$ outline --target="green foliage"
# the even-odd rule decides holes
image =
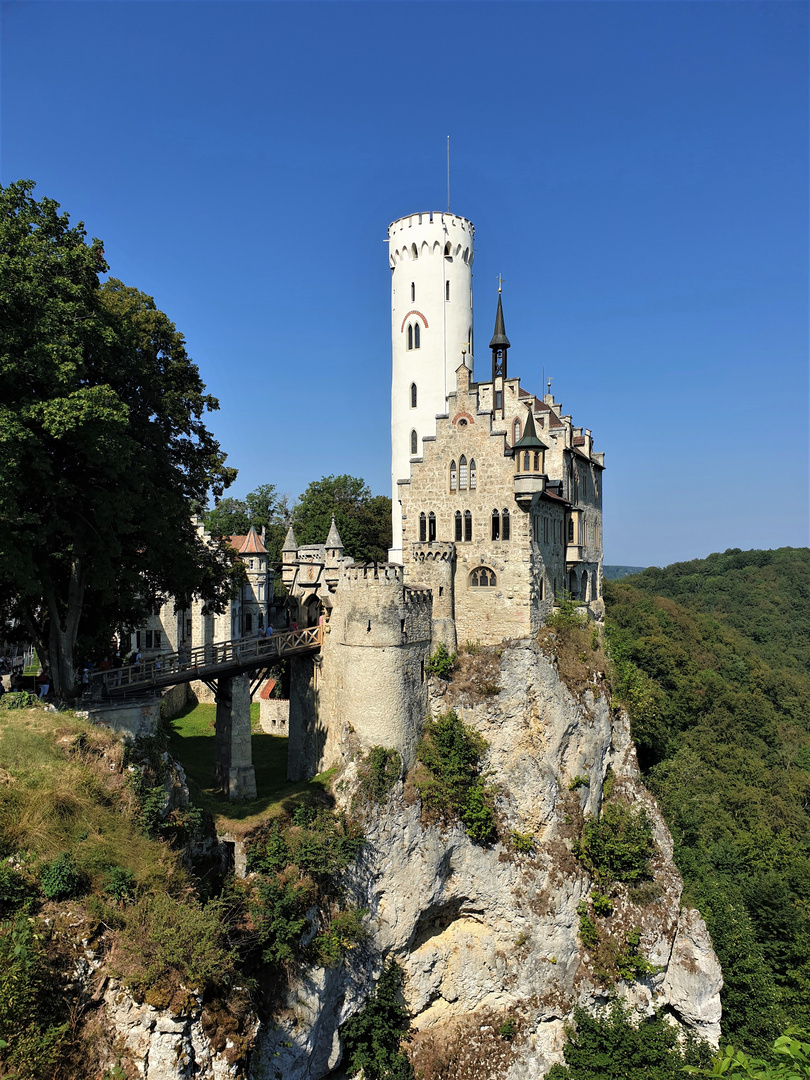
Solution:
[[[595,891],[590,894],[590,899],[595,915],[602,917],[609,917],[613,912],[613,906],[609,898],[601,893]]]
[[[365,799],[377,803],[383,802],[402,773],[402,759],[397,750],[374,745],[365,755],[358,768],[360,790]]]
[[[85,882],[82,875],[77,868],[72,853],[66,852],[58,856],[43,867],[40,873],[40,882],[43,893],[50,900],[64,900],[79,896],[85,889]]]
[[[204,516],[206,529],[214,536],[246,535],[252,525],[259,534],[265,529],[265,544],[270,565],[281,564],[281,550],[291,518],[288,496],[278,493],[274,484],[263,484],[245,496],[244,500],[228,497],[221,498]],[[277,577],[276,586],[277,591],[281,580]]]
[[[101,285],[98,276],[108,270],[100,240],[87,243],[83,223],[73,226],[52,199],[34,200],[32,181],[21,181],[0,189],[0,380],[4,389],[0,406],[0,511],[4,524],[0,540],[0,607],[11,633],[35,631],[39,656],[47,656],[56,694],[73,696],[74,648],[90,648],[98,638],[109,643],[111,627],[138,621],[150,605],[149,593],[186,597],[196,592],[217,606],[227,599],[230,553],[202,542],[191,519],[192,507],[205,505],[210,490],[220,493],[235,475],[202,418],[219,404],[208,394],[177,330],[150,298],[110,277]],[[59,626],[49,627],[49,612],[60,612]]]
[[[367,910],[349,908],[335,914],[325,930],[315,936],[311,945],[310,951],[315,963],[323,967],[334,967],[341,961],[344,955],[368,936],[363,922]]]
[[[29,892],[26,881],[21,873],[4,860],[0,862],[0,915],[11,911],[22,904],[28,896]]]
[[[446,647],[443,643],[439,643],[435,651],[429,658],[426,665],[428,673],[437,677],[447,680],[451,677],[456,660],[456,653],[449,653]]]
[[[358,562],[386,562],[391,544],[391,499],[386,496],[373,496],[367,484],[361,479],[343,474],[325,477],[311,483],[300,497],[293,511],[292,524],[299,544],[323,543],[327,536],[333,515],[346,553]]]
[[[363,1009],[348,1020],[340,1029],[344,1050],[345,1071],[349,1077],[357,1076],[362,1071],[364,1080],[412,1080],[413,1072],[406,1056],[401,1049],[402,1041],[409,1025],[408,1015],[402,1002],[403,972],[394,960],[388,963]]]
[[[641,934],[640,928],[635,928],[627,936],[623,947],[616,958],[616,969],[620,978],[628,982],[634,981],[656,972],[657,968],[639,953]]]
[[[103,892],[119,903],[129,902],[134,898],[136,885],[134,874],[128,869],[118,866],[112,866],[105,872],[103,882]]]
[[[596,925],[590,917],[587,902],[583,900],[579,904],[577,908],[577,912],[579,919],[579,935],[583,945],[589,949],[595,948],[599,940],[599,935]]]
[[[510,1017],[500,1024],[498,1028],[498,1034],[506,1041],[511,1041],[517,1033],[517,1026],[515,1021]]]
[[[49,962],[42,943],[47,927],[24,915],[18,915],[13,921],[0,923],[0,1074],[25,1080],[54,1080],[71,1075],[66,1053],[69,1043],[67,1018],[60,977]]]
[[[555,604],[553,611],[546,620],[545,626],[556,631],[564,631],[571,628],[580,628],[586,625],[587,617],[567,591],[561,594]]]
[[[714,1076],[725,1075],[753,1080],[810,1080],[810,1033],[790,1030],[775,1040],[771,1049],[770,1061],[760,1058],[753,1058],[729,1045],[715,1058],[710,1069],[689,1067],[685,1071],[693,1075]]]
[[[659,1013],[636,1022],[617,1001],[609,1007],[593,1015],[580,1008],[574,1009],[574,1024],[567,1028],[568,1041],[564,1048],[565,1065],[554,1065],[547,1075],[547,1080],[682,1080],[684,1067],[706,1065],[711,1060],[708,1045],[689,1038],[682,1050],[678,1046],[677,1030]]]
[[[589,777],[586,776],[576,775],[568,785],[568,791],[575,791],[582,787],[589,786],[590,782]]]
[[[686,882],[686,901],[697,905],[706,920],[725,975],[722,995],[724,1032],[748,1052],[763,1053],[790,1021],[810,1025],[810,842],[810,741],[805,706],[810,697],[810,551],[783,548],[775,551],[732,551],[662,569],[649,568],[633,580],[606,585],[607,630],[613,667],[614,694],[627,704],[641,764],[673,836],[676,860]]]
[[[334,881],[357,855],[363,843],[360,828],[344,816],[309,804],[295,808],[290,818],[274,819],[253,841],[248,854],[248,869],[258,874],[248,906],[263,963],[281,966],[292,964],[301,953],[301,938],[308,925],[307,912],[317,902],[322,913],[322,926],[311,956],[318,962],[333,963],[337,951],[345,951],[344,944],[359,941],[362,933],[360,912],[343,912],[330,936],[331,921],[325,913],[327,906],[327,893],[334,893]]]
[[[534,834],[530,832],[524,833],[517,831],[512,831],[512,841],[514,848],[518,853],[525,854],[531,853],[534,849]]]
[[[573,852],[600,883],[609,883],[614,881],[636,884],[649,877],[649,862],[655,850],[652,828],[644,809],[635,811],[624,805],[609,803],[604,806],[600,818],[585,820],[581,838],[574,843]]]
[[[155,1004],[166,1001],[181,985],[189,990],[207,993],[229,984],[235,971],[236,957],[225,936],[222,904],[214,900],[203,906],[192,897],[177,898],[170,895],[155,894],[141,899],[127,911],[126,922],[119,938],[116,971],[137,997]]]
[[[0,709],[5,710],[30,708],[38,706],[39,700],[37,695],[27,691],[14,691],[7,692],[0,697]]]
[[[485,784],[480,772],[482,758],[488,747],[486,740],[472,728],[462,722],[455,711],[451,709],[426,722],[417,750],[417,760],[424,768],[417,770],[415,781],[416,788],[428,811],[447,822],[460,820],[472,839],[482,843],[491,842],[497,836],[492,805],[494,792]]]

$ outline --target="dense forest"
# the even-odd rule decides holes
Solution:
[[[789,1024],[810,1028],[810,610],[810,550],[785,548],[772,551],[728,551],[700,560],[647,570],[632,578],[606,583],[607,631],[613,665],[614,696],[628,705],[641,766],[672,831],[677,862],[685,879],[686,901],[698,907],[706,920],[724,972],[723,1027],[725,1038],[758,1052]]]

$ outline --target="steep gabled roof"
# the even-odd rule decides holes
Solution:
[[[489,347],[493,348],[503,347],[510,348],[510,343],[505,331],[504,319],[500,292],[499,291],[494,333]]]
[[[537,435],[533,416],[531,411],[528,411],[525,423],[525,427],[521,439],[515,443],[514,448],[516,451],[529,449],[540,449],[545,450],[549,447],[537,437]]]

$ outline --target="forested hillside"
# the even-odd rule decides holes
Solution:
[[[699,908],[707,921],[725,975],[723,1034],[749,1050],[759,1050],[789,1023],[810,1027],[810,638],[810,550],[785,548],[774,551],[730,551],[701,560],[648,569],[631,579],[605,583],[608,635],[614,667],[614,694],[628,705],[642,768],[672,831],[678,864],[686,881],[686,900]]]

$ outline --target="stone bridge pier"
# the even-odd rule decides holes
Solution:
[[[250,673],[229,677],[220,677],[217,681],[216,704],[214,781],[233,800],[255,799],[257,793],[254,767],[252,760],[250,709]]]

